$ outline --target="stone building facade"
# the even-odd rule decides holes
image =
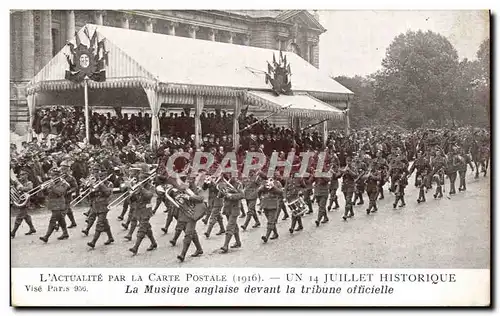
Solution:
[[[313,65],[319,68],[319,36],[326,31],[320,23],[317,11],[311,12],[304,10],[249,10],[229,11],[207,10],[85,10],[26,10],[11,12],[10,27],[11,62],[10,67],[10,110],[11,126],[21,132],[25,129],[28,118],[25,87],[27,82],[47,64],[50,60],[68,41],[73,39],[75,32],[88,23],[192,38],[202,40],[215,41],[288,51],[293,51]]]

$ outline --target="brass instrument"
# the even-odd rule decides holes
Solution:
[[[99,182],[95,183],[96,181],[95,177],[91,177],[83,182],[86,188],[81,194],[71,201],[70,206],[74,207],[84,200],[90,193],[94,191],[102,184],[111,178],[113,174],[111,174]]]
[[[52,186],[62,180],[64,180],[65,175],[62,175],[56,178],[51,179],[34,188],[28,192],[23,193],[19,191],[15,186],[11,186],[10,191],[10,196],[13,204],[17,207],[24,207],[27,203],[30,197],[37,194],[41,191]]]
[[[156,168],[147,178],[133,185],[129,186],[128,187],[128,191],[122,194],[110,203],[107,207],[110,209],[119,205],[132,195],[136,193],[143,185],[149,182],[155,178],[156,176]]]
[[[189,218],[196,221],[203,217],[205,213],[205,209],[203,208],[196,209],[191,207],[188,202],[190,197],[195,196],[195,193],[191,190],[187,188],[184,190],[179,189],[168,183],[165,187],[165,195],[168,200],[178,209],[182,212]]]

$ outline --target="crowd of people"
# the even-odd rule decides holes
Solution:
[[[347,220],[354,215],[354,205],[364,205],[364,196],[368,197],[367,214],[377,212],[377,199],[384,199],[384,186],[388,183],[389,190],[394,196],[393,208],[405,206],[405,188],[412,173],[416,173],[414,185],[419,189],[418,203],[426,202],[426,193],[435,186],[434,199],[456,194],[455,181],[459,176],[459,191],[466,190],[465,176],[468,166],[479,176],[479,172],[487,173],[490,151],[490,131],[470,127],[433,129],[420,129],[411,131],[370,128],[359,130],[330,132],[325,146],[318,132],[300,131],[275,126],[246,113],[239,118],[241,129],[246,129],[241,135],[241,147],[232,148],[232,118],[230,114],[219,112],[202,115],[203,138],[200,149],[195,147],[193,134],[194,124],[188,113],[163,115],[160,119],[162,137],[159,147],[152,150],[149,146],[150,118],[146,115],[117,115],[93,113],[90,119],[91,135],[88,145],[85,140],[85,117],[77,108],[51,108],[38,110],[33,128],[38,136],[31,142],[24,142],[19,149],[11,144],[11,195],[20,196],[42,186],[43,190],[31,195],[26,204],[15,202],[12,208],[18,211],[11,235],[13,239],[22,222],[26,221],[30,229],[26,234],[35,234],[36,230],[29,213],[34,208],[47,207],[52,213],[47,233],[39,239],[47,243],[54,230],[61,228],[63,233],[58,239],[69,239],[68,228],[77,227],[72,211],[74,198],[88,192],[87,224],[82,233],[88,235],[92,226],[96,223],[95,236],[87,245],[94,248],[102,232],[108,235],[107,245],[114,241],[107,218],[108,206],[114,193],[128,192],[118,219],[123,220],[122,226],[129,231],[126,237],[130,241],[137,226],[137,239],[130,251],[136,255],[143,239],[147,237],[152,242],[148,250],[154,250],[157,246],[149,220],[163,203],[168,214],[162,232],[167,233],[174,218],[177,223],[171,242],[173,246],[184,231],[183,249],[177,259],[183,262],[190,244],[194,243],[196,250],[193,257],[204,253],[196,231],[196,223],[200,218],[208,226],[204,234],[208,239],[216,223],[220,229],[217,235],[225,234],[222,252],[229,252],[229,244],[234,236],[235,243],[231,247],[242,247],[238,228],[245,230],[253,219],[255,228],[260,226],[259,212],[263,212],[267,219],[266,233],[262,237],[263,243],[279,237],[276,224],[280,211],[284,214],[283,220],[291,217],[290,234],[303,229],[302,216],[313,213],[313,203],[318,202],[316,225],[327,223],[329,210],[340,208],[336,191],[340,188],[345,200],[343,219]],[[279,159],[286,160],[290,152],[295,152],[293,170],[298,171],[301,152],[312,152],[309,177],[301,178],[284,177],[279,168],[273,177],[266,172],[268,165],[246,178],[235,177],[228,173],[214,174],[216,168],[205,171],[204,179],[190,177],[183,179],[168,173],[166,166],[170,155],[179,152],[187,152],[192,159],[197,151],[211,152],[216,159],[215,166],[219,166],[228,151],[235,151],[238,165],[242,168],[246,152],[262,152],[268,157],[275,152],[279,153]],[[332,172],[329,178],[314,177],[314,172],[321,151],[326,153],[326,168]],[[176,204],[168,192],[189,192]],[[182,161],[177,170],[183,170],[191,161]],[[449,179],[449,192],[444,192],[445,178]],[[202,190],[208,190],[208,202],[201,196]],[[151,200],[156,194],[156,206],[151,206]],[[241,226],[237,222],[240,217],[245,219]],[[65,216],[72,222],[66,227]]]

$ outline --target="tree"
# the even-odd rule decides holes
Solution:
[[[349,106],[350,110],[350,123],[353,128],[358,128],[372,125],[374,117],[376,121],[376,118],[378,110],[374,105],[374,98],[373,81],[372,79],[359,76],[352,77],[340,76],[333,79],[346,87],[354,93],[354,96]]]
[[[457,52],[450,42],[442,35],[429,31],[425,32],[419,31],[409,31],[396,37],[387,49],[385,57],[382,62],[382,69],[374,75],[375,80],[374,89],[375,101],[378,106],[384,109],[385,122],[394,122],[399,125],[415,128],[421,126],[428,120],[433,119],[441,123],[449,119],[454,119],[457,112],[458,112],[453,84],[459,73],[459,65]]]

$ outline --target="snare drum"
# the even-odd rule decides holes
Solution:
[[[156,186],[156,191],[157,195],[164,195],[165,193],[165,189],[163,185],[160,185]]]

